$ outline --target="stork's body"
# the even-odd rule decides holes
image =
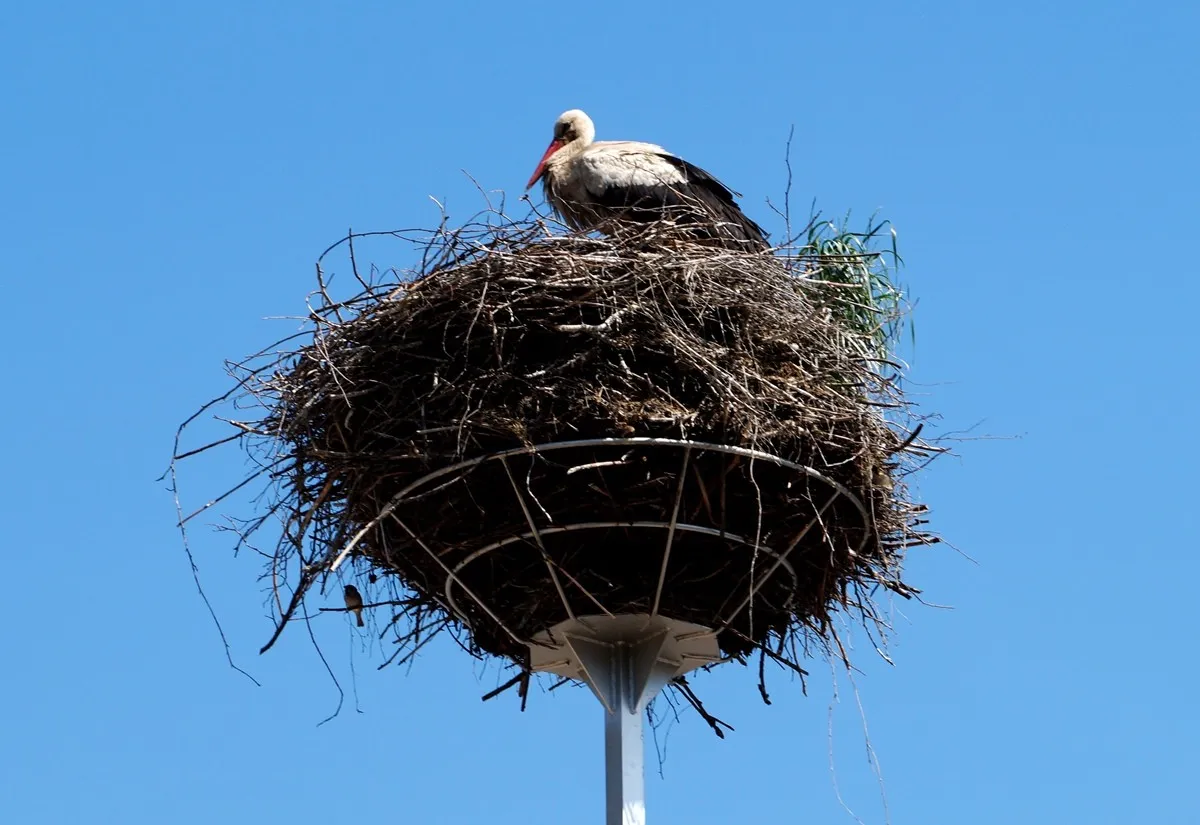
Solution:
[[[594,141],[594,124],[584,112],[573,109],[560,116],[555,125],[554,138],[530,180],[527,189],[542,178],[546,200],[567,225],[579,230],[603,230],[614,223],[643,222],[670,219],[687,225],[693,235],[730,242],[738,248],[763,249],[769,247],[763,230],[741,212],[734,199],[735,194],[710,174],[654,144],[629,141]]]

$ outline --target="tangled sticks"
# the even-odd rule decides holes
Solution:
[[[282,630],[314,585],[352,569],[394,589],[389,627],[412,649],[428,633],[447,628],[475,653],[496,655],[527,668],[529,638],[572,615],[651,612],[716,629],[725,655],[761,654],[796,665],[798,644],[835,639],[829,616],[840,607],[877,623],[869,593],[879,587],[909,597],[899,572],[905,547],[935,540],[920,529],[922,508],[908,500],[902,477],[932,450],[890,418],[908,411],[889,356],[897,322],[896,297],[876,255],[862,251],[861,236],[821,237],[817,226],[804,246],[774,254],[728,251],[697,244],[661,225],[609,238],[548,236],[537,224],[507,222],[438,236],[425,270],[409,283],[369,287],[349,301],[326,300],[312,312],[312,341],[245,370],[239,383],[265,412],[239,435],[266,450],[275,487],[270,512],[285,524],[270,563]]]

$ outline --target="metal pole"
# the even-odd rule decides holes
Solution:
[[[605,711],[606,825],[645,825],[644,735],[643,718],[646,702],[634,682],[634,653],[629,645],[618,644],[611,647],[610,694],[613,698],[612,709]]]

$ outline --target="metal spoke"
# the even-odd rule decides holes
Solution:
[[[692,447],[688,446],[684,451],[684,457],[678,479],[677,489],[659,576],[650,616],[658,615],[661,598],[678,519],[684,488],[686,484],[686,472],[690,462]]]
[[[820,523],[821,516],[841,495],[840,491],[836,491],[829,500],[818,510],[816,514],[777,557],[775,563],[770,569],[760,576],[757,582],[752,583],[749,593],[734,611],[720,625],[718,629],[722,630],[729,626],[732,622],[751,601],[756,592],[761,589],[792,551],[816,524]]]
[[[500,460],[528,524],[532,535],[540,551],[550,577],[569,617],[575,619],[575,614],[567,599],[565,592],[557,575],[554,563],[551,559],[523,495],[515,480],[508,463],[507,456],[501,456]]]
[[[472,600],[500,627],[506,632],[513,641],[522,645],[525,641],[521,639],[512,631],[496,615],[464,582],[457,580],[456,576],[427,544],[423,541],[400,519],[392,512],[391,517],[423,549],[440,565],[447,576],[447,581],[455,581]],[[448,599],[450,606],[454,608],[455,612],[469,627],[471,623],[453,601]]]

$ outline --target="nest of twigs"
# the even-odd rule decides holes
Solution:
[[[322,286],[308,342],[240,375],[241,385],[265,410],[260,420],[240,423],[244,436],[266,450],[274,486],[273,510],[285,525],[271,562],[273,581],[293,569],[288,595],[277,599],[280,631],[314,587],[347,573],[367,593],[368,613],[400,633],[449,628],[475,653],[496,655],[527,668],[527,639],[574,614],[657,613],[717,629],[722,652],[738,658],[757,650],[780,661],[797,661],[794,643],[832,639],[831,613],[843,608],[876,620],[871,595],[880,588],[906,597],[915,592],[900,580],[904,548],[934,540],[920,528],[923,508],[910,501],[902,477],[930,453],[916,437],[891,351],[900,319],[898,295],[866,236],[810,230],[805,241],[772,253],[746,253],[699,245],[662,225],[617,237],[551,236],[540,224],[507,221],[439,235],[427,246],[424,267],[406,280],[377,278],[350,300],[333,301]]]

